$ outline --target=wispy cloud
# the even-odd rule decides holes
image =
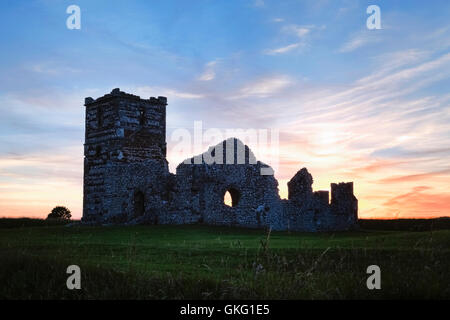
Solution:
[[[394,214],[398,218],[410,217],[413,216],[417,218],[430,218],[447,213],[450,217],[449,205],[450,201],[450,193],[441,192],[437,193],[431,193],[430,187],[424,186],[419,186],[414,188],[409,192],[391,198],[387,201],[383,203],[385,210]]]
[[[304,38],[307,35],[311,32],[311,30],[315,28],[315,26],[302,26],[291,24],[293,25],[288,25],[283,27],[282,30],[284,32],[293,34],[300,39]]]
[[[209,81],[213,80],[216,76],[215,67],[217,64],[217,60],[215,60],[207,63],[204,68],[204,72],[200,75],[198,79],[201,81]]]
[[[382,38],[378,31],[364,30],[354,35],[342,45],[338,51],[341,53],[348,53],[365,46],[381,42]]]
[[[321,30],[325,28],[325,26],[319,27],[312,25],[303,26],[299,25],[292,24],[286,25],[281,28],[281,32],[287,35],[292,37],[294,39],[292,43],[277,48],[271,49],[266,49],[263,53],[267,55],[275,55],[282,54],[293,51],[295,49],[302,49],[308,45],[308,37],[312,30]]]
[[[27,67],[30,71],[41,74],[54,75],[65,75],[73,73],[80,73],[81,71],[82,70],[68,66],[60,65],[53,63],[47,62],[43,62],[41,63],[37,63]]]
[[[139,87],[130,87],[126,89],[127,91],[134,92],[143,98],[158,95],[169,97],[172,99],[200,99],[204,97],[204,95],[200,93],[196,93],[181,91],[177,89],[173,88],[156,87],[144,86]]]
[[[294,43],[283,47],[272,49],[267,49],[263,52],[268,55],[274,55],[286,53],[300,47],[305,45],[306,44],[302,43],[297,42],[299,43]]]
[[[448,177],[449,180],[450,178],[450,168],[445,170],[416,174],[401,176],[390,177],[383,179],[379,180],[378,183],[385,184],[400,183],[417,181],[435,178],[435,177],[442,176]]]
[[[287,76],[281,75],[276,76],[268,77],[256,80],[258,81],[251,83],[244,86],[238,91],[236,95],[232,95],[230,99],[239,99],[252,97],[261,98],[265,98],[272,95],[276,94],[293,84],[293,80]]]
[[[263,0],[253,0],[253,6],[256,7],[264,7],[265,5],[265,1]]]
[[[378,158],[372,159],[369,157],[365,157],[367,158],[354,159],[353,162],[359,163],[363,164],[363,166],[350,169],[349,175],[356,177],[363,177],[369,174],[376,173],[378,174],[398,166],[408,163],[408,161],[404,160],[376,159]]]

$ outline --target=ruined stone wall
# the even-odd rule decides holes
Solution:
[[[313,182],[313,178],[306,168],[301,168],[296,174],[288,183],[288,197],[289,201],[284,201],[284,207],[286,219],[286,229],[302,231],[318,231],[347,230],[355,227],[357,222],[357,201],[353,194],[353,183],[349,183],[331,184],[332,199],[329,204],[329,191],[319,191],[313,192],[312,186]]]
[[[341,229],[347,226],[353,226],[357,224],[358,216],[358,201],[354,195],[353,188],[353,181],[348,183],[331,183],[331,209],[336,218],[335,219],[334,224],[336,227]]]
[[[109,209],[107,215],[102,218],[109,222],[130,222],[155,224],[159,223],[160,216],[164,214],[168,208],[168,199],[167,188],[168,172],[166,164],[158,160],[150,160],[140,163],[132,163],[126,166],[115,164],[107,168],[107,177],[105,180],[105,187],[106,191],[103,197],[103,206]],[[138,193],[142,193],[144,204],[143,202],[142,211],[137,211],[136,197]]]
[[[111,93],[97,99],[86,98],[86,128],[85,145],[83,222],[114,223],[189,224],[195,223],[256,228],[269,228],[276,230],[316,231],[347,230],[357,226],[357,200],[353,194],[353,183],[331,184],[331,199],[328,191],[312,191],[313,178],[306,168],[300,169],[288,183],[288,200],[281,200],[278,191],[278,183],[274,176],[266,173],[274,171],[269,166],[257,160],[249,148],[237,139],[231,138],[208,149],[205,153],[186,160],[177,167],[175,175],[169,172],[166,157],[166,111],[167,99],[163,97],[144,99],[114,89]],[[227,191],[232,195],[232,206],[224,204],[224,196]]]

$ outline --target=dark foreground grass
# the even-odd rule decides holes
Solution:
[[[402,231],[366,231],[318,234],[278,232],[268,233],[264,231],[218,227],[196,226],[73,227],[61,226],[43,226],[39,227],[0,228],[0,298],[5,299],[381,299],[400,299],[404,298],[431,299],[450,299],[450,230],[418,232]],[[66,287],[66,267],[73,264],[79,265],[82,273],[82,289],[70,291]],[[366,268],[373,263],[381,267],[382,290],[368,290],[366,286]]]

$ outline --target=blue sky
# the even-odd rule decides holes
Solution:
[[[450,190],[450,92],[450,1],[293,1],[242,0],[238,1],[201,0],[193,1],[3,1],[0,5],[0,26],[2,41],[0,58],[0,215],[12,216],[25,215],[43,216],[56,204],[68,205],[77,217],[81,216],[82,174],[82,146],[84,135],[84,96],[98,97],[117,87],[143,97],[164,95],[168,97],[168,144],[171,169],[182,159],[171,152],[171,132],[178,128],[191,128],[195,120],[202,120],[205,128],[275,128],[280,130],[280,164],[277,174],[282,195],[286,193],[286,181],[305,165],[315,177],[314,189],[325,188],[333,181],[354,181],[363,216],[388,217],[449,215]],[[381,10],[381,30],[366,29],[367,5],[377,4]],[[66,8],[74,3],[81,8],[81,30],[68,30]]]

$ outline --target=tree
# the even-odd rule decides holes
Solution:
[[[57,207],[53,208],[50,214],[48,214],[47,220],[55,219],[62,220],[70,220],[71,216],[71,213],[69,209],[63,206],[55,206]]]

